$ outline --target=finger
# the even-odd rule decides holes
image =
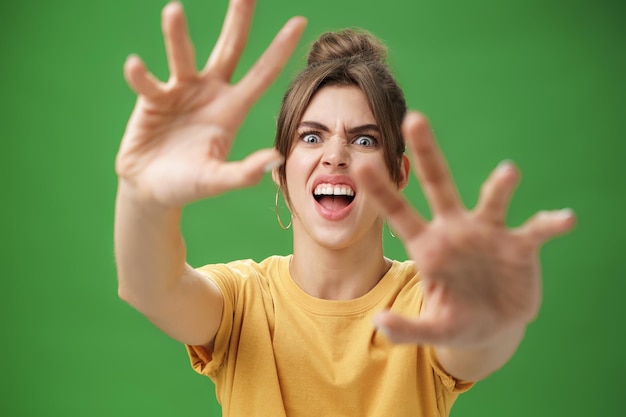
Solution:
[[[164,35],[166,50],[171,77],[180,80],[187,80],[192,78],[196,75],[195,56],[194,48],[189,36],[187,25],[182,5],[178,2],[171,2],[163,8],[162,17],[162,28]]]
[[[255,5],[255,0],[231,0],[229,4],[223,25],[217,42],[209,58],[205,67],[205,72],[210,72],[215,76],[223,79],[229,81],[234,73],[237,64],[247,42]]]
[[[477,217],[485,221],[500,225],[504,225],[506,218],[506,212],[515,188],[519,181],[519,173],[514,164],[508,161],[504,161],[499,164],[482,186],[478,203],[475,210]]]
[[[256,184],[260,181],[264,174],[279,166],[284,160],[283,156],[275,149],[265,149],[253,153],[241,161],[232,162],[220,164],[218,168],[208,166],[203,179],[202,177],[200,186],[204,195],[216,195],[227,191],[251,186]]]
[[[537,213],[519,228],[515,232],[530,238],[534,244],[539,245],[550,239],[568,232],[574,228],[576,221],[575,213],[570,209],[563,209],[554,211],[542,211]]]
[[[384,333],[387,338],[394,343],[403,344],[403,343],[420,344],[443,344],[449,342],[449,336],[451,332],[439,323],[432,320],[419,318],[408,318],[386,311],[377,314],[374,318],[374,324],[377,329]]]
[[[306,19],[299,17],[294,17],[286,23],[276,36],[268,48],[250,70],[236,86],[236,94],[240,95],[241,101],[247,109],[256,101],[276,78],[287,62],[296,47],[299,40],[306,26]]]
[[[404,241],[408,241],[420,234],[426,226],[426,222],[424,220],[398,191],[396,187],[392,182],[370,167],[363,167],[354,173],[359,189],[365,192],[373,198],[381,207],[385,213],[390,224],[400,238]]]
[[[152,74],[148,72],[145,65],[139,57],[135,55],[131,55],[127,59],[124,65],[124,75],[127,82],[132,89],[138,94],[150,98],[157,96],[162,92],[161,84]]]
[[[407,115],[403,124],[403,133],[411,151],[413,158],[416,162],[417,175],[434,215],[462,209],[462,205],[444,157],[437,145],[432,131],[426,118],[418,113],[412,112]]]

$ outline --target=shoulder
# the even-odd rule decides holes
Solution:
[[[399,272],[400,271],[405,274],[408,274],[417,275],[417,268],[414,260],[408,260],[401,261],[397,260],[390,260],[393,268],[397,268]]]
[[[260,261],[249,259],[236,260],[225,263],[209,264],[196,269],[216,284],[221,289],[223,293],[237,293],[247,287],[266,287],[271,285],[289,265],[290,256],[271,256]]]
[[[399,261],[397,260],[391,260],[391,266],[387,274],[392,277],[396,284],[402,286],[412,284],[416,284],[420,282],[419,272],[414,261],[412,260]]]
[[[232,261],[225,263],[208,264],[201,267],[197,268],[199,272],[211,278],[217,275],[226,276],[232,276],[242,278],[246,278],[253,274],[264,274],[271,273],[275,270],[279,270],[284,263],[289,261],[289,256],[271,256],[260,261],[256,261],[252,259],[245,259]]]
[[[381,282],[382,286],[385,287],[385,291],[391,299],[387,301],[391,305],[407,314],[417,314],[423,305],[423,290],[418,269],[414,261],[410,260],[404,261],[400,261],[394,260],[389,270]]]

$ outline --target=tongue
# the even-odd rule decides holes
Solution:
[[[351,199],[345,196],[324,196],[319,199],[319,204],[323,206],[326,209],[332,211],[337,211],[342,209],[346,207],[350,204]]]

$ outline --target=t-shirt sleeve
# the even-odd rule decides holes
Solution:
[[[442,385],[447,392],[454,394],[458,394],[468,390],[476,383],[472,381],[466,381],[460,380],[449,374],[440,363],[434,346],[425,346],[426,353],[434,373],[439,379]],[[418,298],[418,307],[420,314],[425,305],[423,292],[420,291]],[[419,270],[416,275],[419,276]]]
[[[238,275],[236,271],[232,269],[227,265],[221,264],[217,265],[209,265],[196,269],[213,282],[219,289],[223,297],[223,308],[221,320],[214,342],[211,352],[202,346],[186,345],[192,368],[200,374],[210,377],[215,377],[225,363],[233,327],[234,308],[238,291]]]
[[[475,383],[474,381],[468,381],[460,380],[449,374],[440,363],[434,347],[430,346],[428,348],[428,355],[434,372],[440,380],[445,389],[452,393],[461,393],[470,389]]]

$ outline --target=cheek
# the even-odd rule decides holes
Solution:
[[[384,171],[391,180],[396,183],[398,179],[398,174],[401,169],[401,160],[399,161],[394,160],[393,162],[388,162],[386,156],[383,154],[380,161],[381,167],[380,169]]]
[[[305,176],[313,170],[319,160],[319,156],[317,153],[310,150],[305,151],[295,148],[287,158],[285,164],[286,177],[294,176]]]
[[[297,158],[291,158],[291,157],[286,160],[284,167],[285,174],[284,181],[284,187],[290,190],[292,194],[298,190],[303,188],[303,181],[305,181],[305,172],[306,170],[302,163],[302,161]]]
[[[376,171],[390,175],[390,171],[385,160],[384,156],[382,152],[379,153],[364,155],[357,160],[353,160],[353,164],[358,164],[361,166],[368,166],[376,170]]]

